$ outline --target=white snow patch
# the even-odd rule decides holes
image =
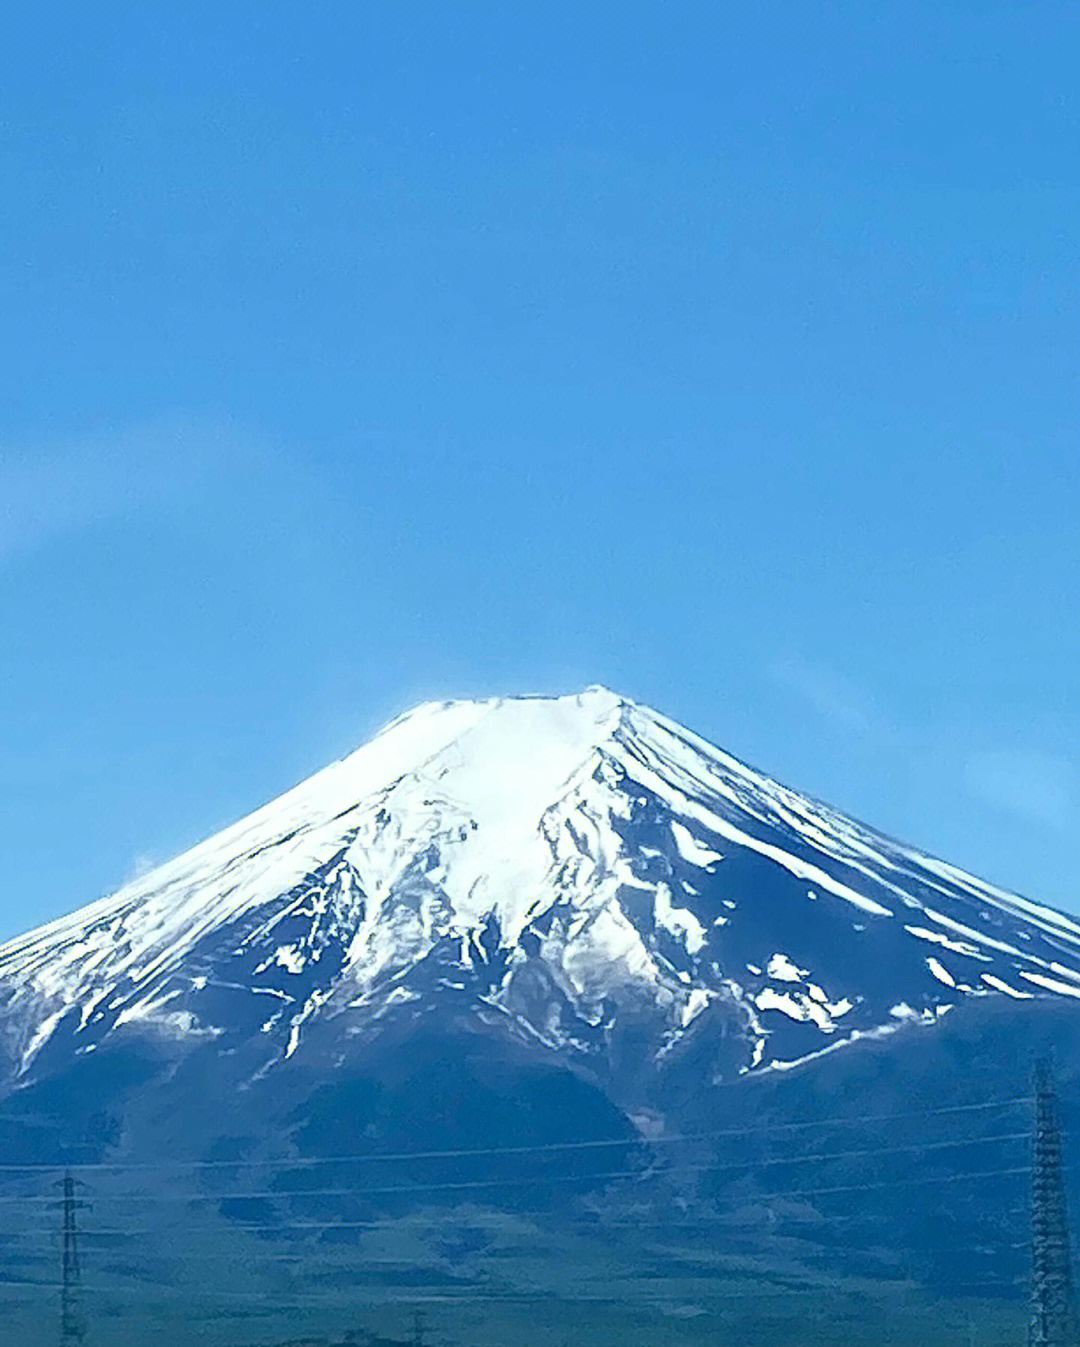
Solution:
[[[1031,999],[1034,994],[1019,990],[1011,986],[1002,979],[992,974],[983,972],[981,976],[982,980],[994,989],[1004,993],[1016,999]]]
[[[703,988],[692,988],[681,1012],[681,1024],[684,1029],[708,1007],[711,999],[711,994]]]
[[[1078,986],[1045,976],[1037,973],[1021,970],[1019,975],[1026,980],[1047,990],[1071,997],[1080,998],[1080,986]]]
[[[143,1023],[157,1031],[176,1038],[205,1037],[218,1037],[224,1030],[211,1026],[202,1026],[195,1015],[189,1010],[163,1011],[159,1008],[166,998],[159,1002],[136,1006],[121,1013],[116,1022],[118,1026],[125,1023]]]
[[[66,1008],[61,1008],[41,1021],[28,1041],[21,1055],[20,1064],[20,1074],[25,1072],[37,1054],[51,1036],[60,1021],[66,1012]]]
[[[768,1064],[768,1069],[781,1072],[793,1070],[812,1061],[862,1040],[874,1040],[887,1037],[901,1028],[900,1023],[883,1024],[867,1030],[853,1029],[848,1035],[823,1047],[798,1058],[785,1060],[775,1059]]]
[[[779,992],[772,988],[765,988],[754,997],[754,1003],[760,1011],[777,1010],[796,1022],[815,1022],[824,1032],[831,1032],[835,1027],[832,1019],[825,1007],[805,995]]]
[[[904,929],[913,936],[922,940],[940,945],[944,948],[967,957],[986,961],[990,961],[988,956],[972,944],[951,939],[942,933],[923,927],[905,925]]]
[[[956,920],[929,908],[923,908],[923,914],[937,924],[968,938],[982,946],[998,950],[1000,952],[1019,957],[1026,957],[1015,947],[990,936]],[[1019,933],[1027,938],[1027,933]]]
[[[678,850],[684,860],[699,868],[706,868],[723,859],[722,855],[704,845],[682,824],[675,820],[669,825]]]
[[[300,974],[306,966],[307,960],[303,951],[293,946],[281,946],[276,949],[273,959],[274,963],[291,974],[296,975]]]
[[[402,1004],[420,999],[420,994],[413,990],[399,985],[391,990],[387,995],[384,1002],[385,1005]]]
[[[661,883],[656,886],[654,909],[656,922],[681,940],[690,955],[696,955],[706,943],[706,933],[704,927],[692,911],[686,908],[673,906],[671,891],[667,884]]]
[[[777,952],[772,955],[767,964],[767,975],[781,981],[799,983],[807,976],[808,970],[801,970],[785,953]]]
[[[936,958],[930,957],[926,959],[927,966],[934,977],[945,985],[955,989],[957,984],[950,972]]]

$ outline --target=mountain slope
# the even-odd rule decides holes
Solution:
[[[305,1057],[333,1059],[344,1040],[364,1042],[394,1026],[454,1013],[605,1071],[627,1035],[653,1063],[702,1039],[713,1078],[787,1069],[851,1042],[935,1022],[966,999],[1080,998],[1080,922],[988,885],[777,784],[649,709],[595,687],[575,697],[428,704],[392,723],[370,743],[220,834],[99,902],[0,947],[0,1034],[6,1079],[13,1084],[50,1062],[137,1037],[177,1054],[212,1045],[219,1054],[245,1045],[245,1070],[263,1073]]]

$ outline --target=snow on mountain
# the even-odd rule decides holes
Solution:
[[[313,1034],[373,1034],[386,1016],[433,1014],[452,1004],[556,1050],[601,1057],[620,1021],[648,1024],[650,1051],[660,1060],[689,1036],[715,1032],[739,1047],[725,1071],[783,1070],[858,1039],[934,1023],[963,997],[1080,998],[1080,923],[890,840],[748,767],[655,712],[596,687],[576,696],[431,703],[393,722],[365,746],[206,842],[92,905],[0,946],[0,1035],[13,1073],[26,1073],[52,1040],[83,1053],[118,1035],[140,1032],[182,1045],[242,1039],[263,1044],[269,1066],[290,1060]]]

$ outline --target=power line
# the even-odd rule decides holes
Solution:
[[[723,1211],[711,1211],[690,1215],[684,1212],[682,1219],[605,1218],[598,1215],[558,1216],[558,1231],[572,1230],[601,1235],[613,1230],[699,1231],[702,1226],[725,1223],[757,1195],[750,1195]],[[510,1234],[508,1223],[524,1224],[528,1230],[514,1233],[544,1233],[544,1226],[537,1224],[535,1213],[497,1210],[493,1208],[474,1208],[471,1216],[457,1206],[452,1217],[455,1229],[489,1230]],[[327,1223],[335,1227],[394,1232],[406,1227],[437,1228],[444,1217],[440,1208],[438,1213],[412,1211],[393,1216],[374,1216],[355,1221]],[[55,1253],[56,1235],[32,1225],[2,1237],[9,1242],[0,1246],[0,1255],[10,1251],[24,1257],[28,1239],[43,1237]],[[163,1224],[143,1232],[126,1227],[81,1231],[79,1235],[104,1239],[121,1238],[129,1234],[170,1236],[190,1228]],[[1028,1213],[1025,1205],[993,1212],[994,1222],[1005,1222]],[[250,1223],[234,1222],[226,1218],[222,1233],[247,1232],[253,1228]],[[832,1224],[866,1221],[865,1213],[831,1218]],[[958,1248],[954,1241],[940,1247],[946,1251]],[[160,1257],[177,1257],[175,1251],[154,1255]],[[1027,1248],[1029,1242],[1025,1241],[1008,1247]],[[805,1193],[808,1189],[789,1190],[792,1194]],[[916,1248],[923,1250],[932,1246],[921,1243]],[[293,1223],[281,1222],[282,1229]],[[789,1235],[795,1240],[806,1236]],[[978,1247],[985,1247],[985,1237]],[[277,1224],[266,1229],[278,1229]],[[44,1249],[38,1256],[46,1256]]]
[[[654,1243],[669,1243],[668,1237],[678,1232],[699,1236],[703,1227],[725,1224],[733,1213],[714,1215],[692,1222],[639,1221],[621,1220],[598,1225],[581,1221],[559,1222],[558,1236],[571,1232],[576,1237],[604,1236],[615,1231],[647,1232]],[[1028,1241],[999,1242],[992,1236],[986,1236],[976,1243],[964,1246],[954,1241],[942,1244],[909,1244],[900,1249],[891,1241],[887,1251],[897,1257],[901,1255],[923,1256],[928,1253],[962,1253],[994,1257],[1029,1248]],[[219,1261],[221,1250],[192,1249],[183,1245],[165,1249],[144,1246],[137,1254],[129,1254],[117,1249],[99,1249],[99,1256],[117,1260],[142,1258],[155,1263]],[[268,1243],[244,1245],[244,1256],[257,1265],[266,1262],[301,1263],[310,1257],[310,1250],[284,1253]],[[427,1218],[399,1223],[377,1222],[334,1223],[332,1228],[358,1228],[372,1234],[383,1232],[397,1233],[402,1224],[424,1227],[434,1224]],[[342,1247],[337,1263],[326,1262],[333,1249],[321,1245],[318,1256],[329,1266],[355,1267],[355,1251]],[[19,1261],[52,1260],[56,1251],[25,1245],[16,1251]],[[818,1244],[814,1235],[790,1232],[769,1236],[784,1242]],[[878,1247],[860,1240],[858,1244],[842,1243],[830,1238],[828,1248],[872,1252]],[[381,1256],[364,1254],[365,1264],[383,1264],[396,1267],[407,1261],[398,1256]],[[455,1220],[455,1229],[481,1230],[485,1228],[480,1222]],[[142,1238],[149,1234],[174,1234],[180,1232],[159,1230],[154,1232],[129,1232]],[[92,1232],[104,1238],[112,1237],[112,1232]]]
[[[876,1183],[841,1185],[817,1188],[784,1189],[746,1194],[740,1201],[741,1207],[766,1200],[807,1198],[843,1193],[878,1191],[897,1187],[920,1186],[1027,1174],[1031,1171],[1027,1165],[953,1174],[906,1178]],[[268,1223],[249,1222],[235,1218],[224,1218],[236,1229],[254,1233],[270,1233],[288,1229],[321,1230],[377,1228],[393,1222],[381,1221],[283,1221]],[[120,1228],[113,1230],[86,1231],[82,1234],[108,1238],[143,1237],[162,1232],[160,1226],[135,1230]],[[639,1171],[614,1171],[594,1178],[611,1179],[640,1177]],[[560,1180],[520,1180],[520,1183],[552,1183]],[[397,1187],[389,1191],[408,1195],[412,1190]],[[367,1190],[368,1196],[380,1190]],[[464,1188],[478,1186],[465,1183]],[[491,1181],[501,1186],[501,1181]]]
[[[286,1200],[309,1197],[382,1195],[395,1192],[409,1193],[450,1188],[497,1186],[536,1182],[583,1182],[608,1176],[600,1174],[536,1176],[451,1183],[428,1183],[393,1185],[371,1188],[344,1186],[314,1189],[271,1189],[209,1193],[204,1192],[188,1193],[98,1192],[99,1201],[186,1202],[190,1203],[266,1199]],[[716,1169],[721,1176],[733,1169],[754,1169],[808,1163],[816,1163],[926,1152],[983,1144],[1002,1144],[1018,1140],[1029,1141],[1029,1133],[1025,1131],[981,1137],[918,1143],[896,1147],[879,1147],[734,1161],[678,1162],[659,1170],[621,1171],[642,1178],[660,1177],[669,1173]],[[26,1205],[48,1201],[39,1195],[0,1195],[0,1203]]]
[[[343,1287],[339,1292],[234,1291],[193,1287],[101,1286],[89,1285],[83,1288],[86,1294],[146,1299],[174,1299],[210,1303],[223,1300],[259,1303],[288,1309],[299,1303],[340,1304],[355,1305],[355,1293],[352,1287]],[[456,1288],[427,1284],[399,1294],[380,1294],[381,1303],[430,1303],[434,1301],[454,1303],[550,1300],[555,1293],[549,1290],[483,1292],[472,1286]],[[723,1289],[718,1291],[725,1301],[734,1298],[756,1299],[783,1293],[792,1295],[821,1294],[831,1289],[824,1283],[810,1283],[793,1287],[769,1278],[766,1284],[751,1290]],[[677,1276],[668,1278],[652,1277],[641,1279],[633,1272],[620,1277],[604,1274],[582,1279],[576,1284],[587,1286],[597,1281],[609,1285],[626,1283],[649,1290],[669,1282],[684,1285],[688,1282],[707,1280],[715,1284],[715,1278]],[[29,1290],[53,1292],[62,1288],[62,1283],[29,1280],[0,1282],[0,1290]],[[1020,1289],[1025,1283],[1023,1278],[960,1283],[966,1293],[978,1289]],[[556,1295],[557,1299],[572,1303],[595,1300],[609,1301],[625,1299],[624,1291],[607,1296]],[[890,1279],[882,1279],[878,1285],[887,1286]]]
[[[147,1161],[143,1162],[104,1161],[74,1163],[65,1166],[68,1170],[83,1172],[115,1172],[160,1171],[168,1169],[199,1170],[238,1168],[291,1168],[325,1164],[409,1161],[523,1154],[611,1147],[693,1144],[728,1137],[744,1137],[830,1126],[848,1126],[871,1122],[888,1122],[1008,1108],[1032,1103],[1032,1096],[1025,1095],[1006,1099],[885,1114],[851,1115],[801,1121],[758,1124],[754,1126],[651,1138],[641,1136],[544,1143],[505,1147],[470,1148],[386,1153],[371,1152],[324,1156],[277,1157],[264,1159]],[[38,1162],[30,1164],[0,1164],[0,1173],[30,1173],[57,1169],[57,1164]]]
[[[1028,1138],[1027,1132],[1008,1132],[983,1136],[778,1156],[724,1163],[714,1157],[706,1163],[677,1162],[652,1169],[618,1169],[592,1174],[554,1174],[419,1184],[397,1184],[363,1188],[341,1186],[293,1191],[278,1189],[190,1194],[104,1193],[102,1199],[113,1202],[236,1202],[260,1200],[287,1202],[321,1197],[414,1196],[428,1192],[465,1191],[498,1187],[661,1179],[669,1175],[715,1170],[722,1181],[736,1172],[745,1179],[758,1170],[790,1165],[875,1160],[888,1156],[915,1155],[1010,1143]],[[692,1143],[724,1137],[762,1138],[817,1127],[963,1114],[1005,1109],[1032,1102],[1028,1097],[951,1106],[903,1114],[869,1114],[720,1130],[710,1133],[659,1138],[651,1144],[646,1138],[608,1139],[512,1147],[496,1147],[342,1157],[302,1157],[295,1159],[158,1163],[98,1163],[72,1167],[104,1173],[214,1171],[236,1168],[277,1170],[339,1162],[405,1161],[570,1153],[583,1150],[653,1144]],[[825,1196],[997,1178],[1029,1173],[1028,1166],[1005,1166],[955,1174],[915,1175],[885,1181],[752,1192],[730,1200],[729,1212],[757,1203],[788,1198],[796,1201]],[[233,1229],[244,1234],[265,1233],[296,1241],[304,1233],[389,1229],[401,1224],[401,1217],[370,1221],[286,1221],[262,1223],[226,1220]],[[69,1299],[78,1280],[78,1256],[73,1239],[69,1247],[69,1206],[65,1204],[64,1279],[61,1283],[0,1281],[0,1292],[62,1289],[64,1312],[63,1341],[76,1342]],[[582,1231],[603,1235],[613,1228],[654,1229],[662,1234],[674,1230],[674,1222],[596,1222],[575,1222]],[[437,1302],[477,1299],[475,1290],[466,1295],[452,1295],[440,1284],[437,1295],[425,1297],[419,1287],[399,1299],[413,1304],[424,1298]],[[80,1236],[125,1239],[163,1234],[159,1227],[145,1230],[79,1231]],[[1015,1244],[997,1246],[991,1241],[966,1251],[997,1258],[1021,1247]],[[219,1255],[184,1250],[179,1253],[159,1255],[155,1261],[181,1263]],[[88,1294],[126,1297],[132,1288],[94,1286],[78,1288]],[[250,1260],[256,1269],[263,1263],[297,1263],[301,1256],[278,1254]],[[692,1272],[672,1277],[645,1277],[648,1286],[697,1280]],[[28,1205],[46,1200],[33,1194],[0,1196],[0,1202]],[[968,1290],[1014,1289],[1016,1281],[971,1283]],[[30,1175],[53,1167],[4,1165],[3,1172]],[[546,1292],[515,1292],[497,1298],[528,1301],[550,1295]],[[710,1215],[681,1227],[694,1230],[705,1220],[723,1221],[723,1214]],[[302,1297],[313,1301],[318,1292],[289,1296],[283,1303],[289,1306]],[[246,1293],[265,1307],[273,1304],[266,1293]],[[73,1177],[69,1174],[65,1181],[65,1199],[73,1200]],[[622,1296],[569,1297],[606,1303]],[[139,1276],[138,1267],[116,1274]],[[950,1243],[942,1251],[965,1252]],[[139,1295],[152,1294],[152,1288],[138,1288]],[[398,1267],[405,1260],[382,1259]],[[914,1252],[924,1256],[928,1251],[920,1246]],[[179,1289],[171,1294],[192,1295]]]
[[[299,1198],[337,1196],[345,1197],[410,1196],[420,1193],[514,1187],[555,1185],[631,1179],[642,1180],[674,1173],[696,1173],[714,1170],[713,1163],[679,1165],[654,1173],[643,1173],[638,1170],[616,1170],[584,1175],[565,1175],[524,1176],[511,1179],[474,1180],[411,1185],[390,1185],[374,1188],[335,1188],[294,1192],[271,1190],[260,1192],[178,1195],[158,1197],[151,1195],[128,1195],[128,1199],[143,1199],[154,1202],[172,1201],[217,1203],[275,1199],[283,1201]],[[987,1175],[1000,1174],[1028,1173],[1027,1166],[1021,1168],[987,1171]],[[812,1190],[820,1193],[835,1191],[861,1191],[863,1185],[850,1187]],[[960,1176],[941,1176],[926,1181],[950,1181]],[[894,1182],[900,1185],[918,1180],[899,1179]],[[893,1181],[869,1187],[892,1187]],[[754,1162],[748,1162],[750,1168],[756,1168]],[[736,1168],[747,1168],[744,1163]]]
[[[183,1264],[209,1262],[221,1263],[221,1250],[212,1251],[180,1247],[169,1251],[142,1250],[141,1255],[132,1255],[127,1266],[121,1267],[122,1254],[115,1255],[109,1269],[117,1275],[137,1275],[149,1264]],[[963,1254],[968,1256],[1000,1257],[1030,1248],[1028,1240],[1000,1244],[980,1243],[965,1246],[952,1241],[945,1244],[906,1246],[904,1254],[916,1257],[940,1253]],[[310,1263],[312,1251],[286,1253],[249,1246],[245,1251],[245,1270],[256,1270],[268,1264],[292,1265]],[[700,1224],[676,1224],[624,1221],[609,1224],[590,1233],[604,1233],[610,1229],[653,1230],[666,1232],[670,1230],[700,1231]],[[329,1250],[324,1246],[319,1249],[320,1266],[328,1271],[354,1273],[356,1266],[356,1253],[343,1251],[336,1263],[327,1259]],[[381,1256],[365,1253],[362,1260],[365,1267],[386,1266],[394,1269],[409,1265],[409,1259],[399,1256]],[[844,1244],[829,1240],[828,1249],[865,1253],[876,1257],[875,1246]],[[20,1261],[47,1261],[53,1256],[49,1250],[28,1251],[20,1251]],[[583,1226],[560,1222],[560,1230],[582,1231]],[[785,1238],[797,1243],[816,1243],[805,1238],[790,1235]],[[710,1224],[721,1218],[712,1218],[702,1224]],[[890,1245],[889,1253],[896,1254],[897,1250]],[[0,1289],[8,1283],[0,1281]]]

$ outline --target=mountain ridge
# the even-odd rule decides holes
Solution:
[[[50,1041],[67,1036],[72,1053],[88,1053],[122,1034],[148,1035],[184,1051],[197,1043],[255,1041],[270,1065],[291,1060],[313,1033],[373,1035],[388,1017],[422,1018],[464,998],[475,1015],[571,1056],[604,1056],[620,1021],[647,1022],[647,1051],[657,1060],[710,1023],[726,1041],[721,1075],[791,1069],[848,1043],[937,1022],[965,997],[1080,999],[1080,925],[1064,914],[986,883],[782,785],[652,710],[599,686],[571,696],[429,702],[393,720],[368,743],[207,840],[98,902],[0,946],[0,1034],[9,1080],[23,1079]]]

